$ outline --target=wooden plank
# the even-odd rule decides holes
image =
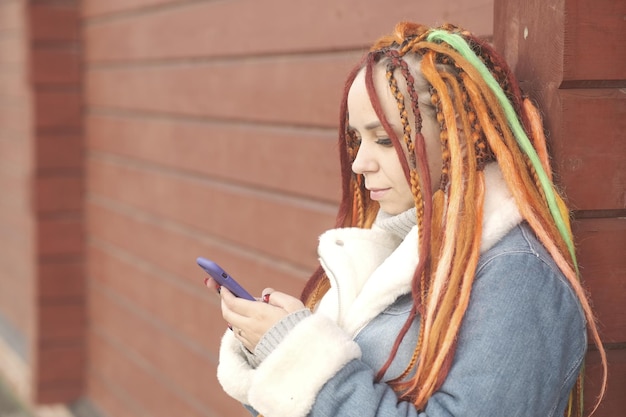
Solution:
[[[148,8],[156,6],[162,6],[175,5],[175,3],[180,3],[180,0],[109,0],[105,1],[99,0],[82,0],[82,16],[87,19],[95,17],[100,17],[113,14],[136,11],[137,9]]]
[[[593,416],[596,417],[614,417],[621,416],[626,408],[626,395],[624,395],[624,387],[626,387],[626,349],[622,348],[613,348],[607,351],[609,370],[607,392],[597,411]],[[590,415],[591,408],[596,404],[599,393],[602,373],[598,351],[590,351],[587,356],[586,369],[585,389],[584,393],[586,409],[586,416]]]
[[[37,42],[73,42],[78,41],[81,35],[79,8],[72,4],[62,5],[56,5],[52,3],[35,2],[28,5],[29,22],[31,40]]]
[[[39,214],[44,213],[57,213],[62,212],[81,213],[84,195],[83,182],[82,175],[50,175],[46,176],[41,176],[33,180],[33,207]]]
[[[204,303],[203,308],[196,309],[196,315],[189,324],[204,329],[203,345],[209,345],[209,337],[213,349],[209,350],[193,341],[182,338],[178,331],[179,325],[172,327],[165,326],[150,315],[135,309],[133,300],[120,297],[126,302],[118,302],[107,289],[94,284],[91,288],[89,296],[93,303],[91,325],[96,332],[123,344],[130,357],[141,358],[142,365],[155,377],[175,386],[188,397],[207,408],[211,406],[212,398],[206,395],[206,387],[214,383],[215,375],[209,371],[216,368],[217,352],[222,335],[227,330],[226,323],[221,317],[219,307],[214,305],[211,309],[209,303]],[[162,311],[166,306],[170,311],[187,308],[185,304],[173,304],[178,300],[168,297],[159,300]],[[195,300],[198,305],[201,300]]]
[[[134,313],[149,317],[163,328],[168,330],[173,338],[185,340],[203,350],[215,362],[219,341],[224,331],[224,326],[219,323],[220,312],[219,298],[208,290],[203,283],[203,274],[199,268],[187,277],[177,276],[163,272],[155,265],[151,264],[150,259],[145,259],[141,262],[121,248],[115,248],[111,245],[94,243],[89,249],[89,254],[94,260],[89,266],[88,274],[92,292],[106,293],[107,297],[120,304],[132,303]],[[99,321],[108,320],[107,311],[100,311],[96,304],[89,305],[91,321],[95,330],[100,326]],[[196,260],[189,257],[187,267],[193,266]],[[212,316],[216,318],[207,323],[201,318]],[[177,304],[178,308],[163,308]]]
[[[248,0],[243,2],[191,2],[161,9],[148,10],[101,21],[87,22],[85,32],[87,62],[119,61],[172,58],[270,54],[341,50],[365,47],[381,35],[391,32],[398,21],[412,20],[431,25],[443,23],[442,18],[468,28],[480,35],[491,35],[493,0],[444,0],[436,2],[424,2],[417,7],[413,3],[400,0],[377,2],[318,0],[314,2],[297,2],[286,0],[266,0],[262,2]],[[122,9],[112,2],[109,11]],[[139,2],[130,2],[129,9]]]
[[[37,362],[37,366],[33,368],[37,375],[37,379],[40,385],[45,389],[46,385],[80,384],[87,360],[84,341],[80,339],[80,342],[73,344],[52,345],[48,346],[44,345],[39,347]]]
[[[84,300],[78,300],[73,302],[69,301],[58,303],[40,303],[36,305],[37,323],[37,337],[38,349],[44,348],[45,344],[57,345],[61,344],[70,345],[77,345],[81,343],[87,323],[86,314],[86,304]]]
[[[37,167],[39,171],[53,170],[57,172],[68,172],[77,173],[82,172],[84,161],[83,139],[79,134],[47,133],[38,133],[36,139],[36,147],[35,154]],[[0,150],[2,146],[0,140]]]
[[[143,411],[139,415],[155,417],[170,417],[176,415],[191,417],[206,417],[206,412],[195,402],[191,401],[165,379],[159,378],[146,367],[141,359],[124,347],[124,341],[111,338],[104,334],[92,331],[89,335],[88,344],[88,350],[90,354],[90,367],[92,373],[97,373],[98,377],[116,386],[117,392],[122,392],[125,399],[138,406],[138,410]]]
[[[77,89],[74,91],[56,91],[40,90],[35,92],[34,96],[35,114],[35,124],[38,129],[58,131],[69,131],[74,132],[80,129],[82,122],[82,93]]]
[[[626,247],[626,218],[610,218],[606,219],[586,219],[578,220],[573,223],[573,229],[576,239],[580,268],[584,282],[589,291],[593,306],[598,318],[598,323],[603,341],[610,343],[626,343],[626,310],[622,308],[626,305],[626,258],[624,254]]]
[[[86,396],[90,402],[97,405],[97,409],[108,416],[125,417],[135,417],[139,415],[143,415],[143,411],[137,411],[129,402],[125,401],[127,397],[114,381],[106,382],[99,375],[99,365],[95,367],[90,367],[87,374],[87,378],[89,382],[86,387]]]
[[[83,253],[85,237],[83,234],[83,220],[78,216],[58,216],[60,217],[40,218],[36,225],[37,229],[37,239],[36,243],[39,256],[53,257],[60,256],[60,257],[69,256],[78,257]]]
[[[185,287],[189,290],[197,290],[205,275],[195,262],[196,256],[203,256],[217,260],[234,276],[254,294],[258,294],[266,287],[272,287],[293,294],[299,294],[305,281],[317,265],[317,261],[311,256],[310,265],[299,269],[279,259],[261,255],[212,237],[205,233],[198,233],[194,230],[175,229],[170,222],[136,218],[130,213],[120,213],[93,203],[88,206],[90,221],[88,225],[90,236],[99,243],[93,245],[99,250],[110,253],[116,268],[127,269],[129,264],[142,266],[133,266],[140,282],[143,275],[154,276],[153,279],[176,280],[177,284]],[[90,275],[99,276],[99,272],[92,272],[92,268],[98,265],[97,260],[95,264],[89,264]],[[315,242],[310,242],[309,254],[313,255]],[[168,242],[167,246],[161,243]]]
[[[300,57],[275,60],[252,59],[246,62],[209,63],[141,68],[106,68],[87,70],[86,75],[86,98],[88,106],[163,113],[174,115],[212,118],[243,121],[329,127],[336,127],[338,120],[339,101],[347,72],[357,61],[361,54],[345,54],[336,56]]]
[[[205,122],[194,122],[182,119],[141,117],[133,114],[124,116],[92,115],[87,117],[86,124],[89,151],[102,152],[150,162],[166,168],[265,189],[313,198],[337,204],[340,198],[339,163],[335,130],[317,130],[290,128],[279,128],[257,125]]]
[[[621,80],[621,87],[626,86],[626,26],[624,20],[626,13],[626,2],[611,0],[570,0],[565,3],[565,24],[564,52],[563,56],[564,64],[563,80],[570,88],[576,85],[588,85],[593,82],[597,85],[610,84]]]
[[[75,47],[59,48],[48,48],[41,47],[32,49],[31,56],[31,81],[36,85],[76,85],[80,84],[82,74],[81,61],[80,63],[81,56],[78,52]]]
[[[43,302],[51,302],[69,299],[80,299],[85,297],[85,266],[83,261],[79,259],[64,259],[51,261],[39,262],[38,269],[37,296]]]
[[[557,100],[552,107],[548,109],[552,121],[549,142],[559,185],[563,186],[570,205],[577,210],[626,209],[626,142],[624,134],[626,130],[626,93],[617,89],[596,89],[578,90],[558,90],[556,94]]]
[[[281,196],[257,192],[253,190],[221,185],[217,183],[140,169],[102,161],[91,161],[89,170],[90,174],[87,186],[93,197],[100,197],[121,206],[136,210],[143,216],[157,216],[175,224],[214,236],[227,242],[302,266],[316,265],[316,238],[325,230],[334,225],[336,207],[316,204],[302,200],[287,198]],[[154,241],[152,247],[162,244]]]

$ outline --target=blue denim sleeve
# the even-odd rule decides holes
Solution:
[[[374,371],[360,360],[353,360],[328,381],[319,393],[309,417],[328,416],[408,417],[479,416],[483,417],[510,416],[562,416],[569,393],[575,382],[584,358],[587,343],[584,317],[576,296],[546,253],[539,251],[502,252],[489,255],[483,259],[475,280],[471,300],[460,331],[455,357],[446,380],[420,413],[409,402],[399,402],[394,392],[385,383],[374,383]]]
[[[250,411],[250,413],[253,417],[257,417],[259,414],[254,408],[248,405],[244,404],[243,403],[244,408],[246,408],[249,413]]]

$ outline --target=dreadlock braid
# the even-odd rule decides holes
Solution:
[[[511,104],[500,95],[501,86],[488,83],[489,89],[497,95],[498,105],[490,104],[490,109],[496,114],[505,113],[506,123],[500,122],[504,135],[507,147],[512,150],[523,150],[526,156],[531,162],[539,178],[534,187],[525,182],[525,186],[519,187],[520,183],[507,179],[507,183],[517,185],[511,187],[523,217],[527,220],[539,238],[551,254],[569,281],[577,295],[588,319],[590,331],[599,350],[604,370],[603,381],[599,398],[604,395],[606,384],[606,356],[599,337],[592,312],[583,289],[578,279],[578,271],[571,238],[571,231],[567,217],[567,211],[562,199],[555,191],[549,177],[543,170],[543,166],[549,166],[547,157],[539,158],[534,148],[529,144],[524,131],[520,129],[516,118],[512,117]],[[529,131],[537,131],[537,115],[523,110],[523,119],[530,120],[535,124],[535,128]],[[568,410],[568,414],[575,412],[582,415],[582,397],[573,406],[574,410]],[[542,133],[533,138],[535,143],[541,144],[540,151],[546,141]],[[548,208],[535,197],[540,193],[547,203]],[[509,138],[514,135],[519,147],[511,144]],[[582,390],[577,388],[573,394],[580,397]],[[582,379],[581,372],[577,386],[581,387]],[[500,163],[501,168],[507,167],[507,163]],[[489,102],[488,93],[483,96]],[[594,412],[599,404],[599,400],[595,405]],[[519,173],[523,174],[525,170],[519,169]],[[568,260],[564,254],[570,255]],[[489,76],[484,77],[489,81]],[[503,173],[507,176],[504,168]],[[520,97],[518,93],[514,96]]]
[[[430,240],[425,240],[424,236],[429,236],[431,228],[431,207],[428,203],[432,198],[432,192],[430,188],[430,177],[426,155],[425,143],[421,134],[421,117],[418,104],[418,98],[413,87],[414,81],[405,62],[401,60],[395,51],[388,51],[387,56],[391,59],[386,75],[390,90],[397,103],[403,128],[403,138],[407,147],[411,164],[409,175],[409,180],[416,208],[418,229],[419,255],[426,262],[421,262],[415,272],[412,289],[415,302],[409,317],[395,341],[392,353],[377,375],[377,380],[381,379],[393,360],[398,348],[417,312],[422,310],[426,300],[427,280],[429,273],[429,264]],[[411,137],[411,132],[403,96],[399,89],[393,71],[399,66],[407,84],[417,131],[416,138],[420,139],[414,147]],[[373,105],[383,125],[388,123],[384,114],[379,108],[379,104],[374,100]],[[401,378],[407,375],[417,360],[417,349],[410,363]],[[367,67],[366,76],[371,77],[371,67]],[[422,332],[418,338],[418,347],[422,342]],[[423,321],[424,317],[423,313],[419,319]],[[368,88],[373,89],[373,82]],[[420,176],[424,182],[420,184]],[[393,131],[389,135],[394,137]]]
[[[418,175],[415,170],[416,162],[415,146],[411,138],[411,127],[408,118],[403,95],[398,87],[397,81],[393,73],[395,68],[393,59],[387,66],[386,77],[388,81],[390,90],[396,100],[403,130],[403,140],[407,148],[410,166],[410,180],[411,188],[416,206],[417,220],[417,224],[423,224],[424,216],[424,201]],[[420,236],[419,240],[422,241],[423,237],[423,231],[419,231]]]
[[[606,357],[586,294],[580,282],[567,208],[553,183],[545,136],[538,110],[523,94],[510,68],[489,44],[456,26],[447,24],[435,29],[411,23],[400,23],[391,35],[380,38],[349,75],[342,100],[339,136],[343,192],[336,227],[370,227],[379,208],[378,203],[367,198],[362,176],[354,174],[350,170],[359,146],[348,128],[347,94],[357,74],[364,70],[366,87],[372,106],[398,154],[415,202],[418,231],[418,264],[412,280],[413,305],[386,361],[376,375],[380,381],[396,355],[399,346],[414,320],[420,319],[419,333],[411,359],[402,373],[388,382],[400,398],[412,402],[420,411],[445,380],[455,354],[457,339],[469,301],[480,254],[485,186],[484,167],[490,163],[497,163],[522,217],[528,223],[570,283],[584,310],[590,332],[599,350],[604,370],[600,399],[606,387]],[[438,190],[432,190],[418,94],[417,81],[426,83],[430,105],[438,124],[441,150],[441,178]],[[382,109],[373,79],[373,68],[378,65],[385,68],[389,91],[395,99],[402,126],[401,139],[392,129]],[[314,306],[331,285],[320,267],[307,283],[302,296],[308,306]],[[582,373],[573,391],[568,412],[582,414]],[[413,127],[409,120],[409,107],[415,118]],[[408,151],[408,158],[404,157],[403,143]],[[410,100],[410,106],[405,103],[406,95]]]
[[[590,331],[599,349],[604,366],[606,366],[605,355],[593,318],[592,312],[586,299],[584,291],[579,282],[577,272],[573,270],[570,262],[562,254],[567,253],[567,247],[563,244],[559,244],[559,235],[552,223],[546,220],[547,214],[537,209],[538,205],[532,203],[533,198],[518,187],[511,190],[523,217],[528,222],[567,278],[579,298],[584,311],[588,318]],[[495,142],[491,144],[499,160],[506,182],[529,184],[524,178],[518,175],[518,170],[506,169],[507,165],[514,164],[512,157],[501,144]],[[567,411],[567,415],[582,415],[582,383],[583,373],[580,374]],[[472,92],[471,96],[475,101],[476,107],[481,107],[482,103],[476,93]],[[489,124],[485,120],[485,128],[489,130]],[[600,394],[600,399],[604,393],[604,384]],[[535,197],[534,202],[539,201]]]
[[[550,180],[552,180],[552,171],[550,167],[549,158],[547,148],[546,140],[541,123],[541,118],[537,109],[528,98],[523,100],[523,109],[529,124],[529,130],[532,132],[531,137],[533,140],[533,146],[537,151],[539,157],[544,170],[548,175]]]
[[[466,190],[478,190],[474,185],[476,169],[464,162],[474,159],[470,157],[461,164],[453,164],[450,168],[450,181],[448,193],[448,203],[444,220],[444,230],[438,262],[434,269],[426,314],[424,350],[416,375],[416,381],[422,376],[422,382],[415,385],[418,390],[416,402],[421,407],[437,388],[440,381],[440,370],[446,360],[452,356],[455,346],[456,334],[466,303],[459,298],[459,289],[467,288],[473,278],[473,268],[468,265],[463,265],[454,259],[469,259],[469,264],[477,262],[478,250],[471,254],[471,237],[476,237],[471,224],[461,233],[459,226],[466,216],[471,223],[474,200],[467,195]],[[435,55],[429,51],[422,60],[422,72],[438,94],[440,104],[437,113],[448,128],[447,141],[451,160],[461,160],[463,151],[467,153],[468,149],[463,143],[465,136],[458,133],[463,130],[457,127],[455,105],[446,83],[456,84],[452,78],[438,73],[435,64]],[[460,97],[458,86],[452,96]],[[467,126],[467,118],[461,122]]]
[[[415,167],[415,150],[413,142],[411,138],[411,127],[408,118],[408,113],[407,113],[404,101],[404,97],[398,86],[397,81],[393,73],[396,68],[393,59],[387,66],[386,77],[388,81],[390,90],[396,100],[399,112],[403,130],[403,140],[408,150],[410,161],[410,168]]]

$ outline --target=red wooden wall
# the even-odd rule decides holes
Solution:
[[[81,45],[79,2],[74,1],[63,3],[51,0],[28,3],[28,21],[30,29],[30,80],[35,116],[33,125],[34,163],[32,190],[34,196],[32,209],[37,225],[36,243],[37,251],[34,300],[37,320],[36,332],[31,343],[36,354],[32,359],[34,400],[43,404],[76,398],[84,392],[84,372],[87,353],[85,349],[86,305],[84,278],[84,183]]]
[[[404,19],[433,24],[449,21],[460,24],[482,36],[496,36],[496,41],[547,113],[559,176],[577,210],[580,257],[610,351],[611,374],[609,395],[598,416],[606,417],[625,405],[617,394],[624,389],[624,301],[624,264],[619,247],[624,248],[624,176],[623,105],[624,55],[619,52],[625,37],[618,2],[600,0],[589,10],[584,1],[504,2],[490,0],[465,0],[419,3],[402,1],[176,0],[0,0],[0,185],[11,198],[0,198],[0,319],[18,332],[29,354],[24,359],[32,371],[33,401],[70,403],[79,397],[104,416],[244,416],[248,413],[222,393],[215,378],[218,342],[224,328],[216,297],[202,287],[203,272],[194,264],[196,256],[214,257],[256,294],[267,285],[296,294],[316,264],[317,234],[332,225],[339,196],[335,142],[339,99],[345,75],[371,41]],[[614,51],[613,58],[589,48],[590,39]],[[591,393],[598,374],[596,360],[591,352]],[[532,73],[537,49],[548,63]],[[592,136],[597,152],[589,153],[588,138]],[[580,25],[562,16],[585,17]]]
[[[339,98],[344,78],[367,44],[402,19],[420,19],[428,23],[441,22],[446,15],[462,21],[481,34],[491,34],[491,2],[448,3],[419,7],[404,1],[371,2],[322,0],[314,2],[276,0],[228,2],[210,1],[84,1],[84,17],[87,161],[88,273],[90,305],[88,396],[109,416],[246,416],[246,410],[223,394],[215,378],[218,341],[225,328],[219,313],[218,299],[202,287],[203,272],[194,264],[197,255],[216,259],[257,294],[267,285],[297,294],[316,264],[316,237],[333,223],[339,196],[338,169],[335,146]]]
[[[626,282],[626,137],[626,47],[626,23],[623,18],[626,14],[626,3],[612,0],[532,0],[516,2],[495,0],[494,41],[498,49],[502,51],[526,89],[543,110],[558,182],[564,188],[574,213],[574,229],[582,274],[596,311],[600,333],[608,353],[609,371],[608,392],[595,416],[622,416],[626,411]],[[598,395],[601,372],[598,353],[592,349],[588,354],[586,403],[590,408]]]

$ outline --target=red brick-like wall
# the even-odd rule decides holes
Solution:
[[[83,137],[81,44],[79,2],[45,0],[29,3],[28,10],[30,33],[30,78],[34,117],[33,121],[34,165],[32,183],[33,213],[36,223],[36,289],[34,301],[37,316],[36,334],[33,341],[35,355],[32,359],[33,387],[34,401],[42,403],[71,401],[83,393],[86,352],[85,347],[86,303],[84,287],[84,222]]]
[[[215,378],[218,343],[225,329],[216,297],[202,286],[203,272],[194,264],[197,256],[213,257],[257,295],[266,285],[297,294],[316,265],[316,243],[319,233],[332,226],[340,193],[335,143],[339,98],[347,72],[370,42],[404,18],[432,24],[454,19],[483,36],[491,33],[492,1],[441,2],[421,5],[403,1],[374,2],[325,0],[308,2],[282,0],[226,2],[210,1],[87,1],[83,2],[85,53],[88,284],[90,325],[87,395],[108,416],[244,416],[248,413],[223,393]]]

